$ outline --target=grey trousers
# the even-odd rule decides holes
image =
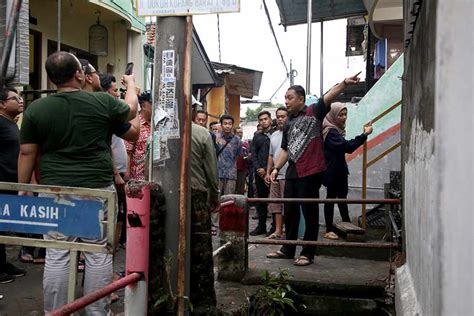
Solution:
[[[77,269],[77,262],[70,262],[69,250],[49,248],[46,251],[46,260],[43,278],[44,312],[47,313],[64,305],[67,303],[68,280],[70,268]],[[83,252],[85,259],[85,276],[83,293],[86,295],[96,290],[104,287],[112,282],[113,264],[113,255],[105,253],[99,253]],[[100,316],[110,314],[110,295],[89,305],[85,309],[86,315],[91,316]],[[105,244],[106,239],[91,239],[68,237],[55,237],[48,235],[44,235],[44,240],[77,241],[96,244]],[[102,189],[113,191],[115,190],[113,185]],[[75,196],[64,196],[64,198],[71,199],[79,199]],[[106,214],[107,207],[104,203],[104,214]],[[41,196],[50,196],[45,194]],[[89,198],[92,200],[97,198]]]

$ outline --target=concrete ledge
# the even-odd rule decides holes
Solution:
[[[405,264],[396,270],[395,281],[395,297],[396,315],[401,316],[405,315],[408,316],[421,316],[422,313],[417,300],[416,293],[410,271],[408,266],[409,265]]]

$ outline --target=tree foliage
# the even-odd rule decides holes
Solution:
[[[277,108],[285,105],[281,103],[261,103],[257,108],[253,109],[252,109],[249,107],[247,108],[246,113],[245,120],[248,121],[256,121],[258,118],[258,114],[265,108]]]

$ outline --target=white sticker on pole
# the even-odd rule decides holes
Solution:
[[[214,14],[219,13],[240,12],[240,0],[137,0],[137,16],[178,16],[202,14]]]

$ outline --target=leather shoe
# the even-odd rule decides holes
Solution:
[[[258,228],[258,227],[256,228],[249,233],[249,235],[254,236],[262,235],[266,235],[266,229]]]

